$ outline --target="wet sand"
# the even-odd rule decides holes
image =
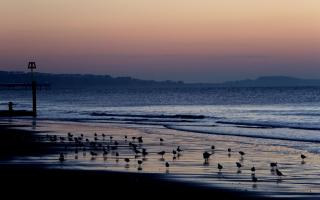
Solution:
[[[165,196],[173,192],[177,194],[186,196],[190,194],[218,196],[227,196],[233,199],[240,199],[270,197],[275,198],[299,198],[303,199],[319,197],[320,190],[318,178],[319,158],[317,154],[305,154],[309,157],[302,164],[300,156],[301,150],[290,148],[282,143],[275,145],[273,140],[257,139],[241,137],[201,134],[170,130],[160,126],[147,126],[95,124],[84,124],[68,122],[39,122],[33,126],[14,127],[31,136],[39,147],[28,153],[15,152],[14,157],[1,160],[1,175],[8,182],[19,183],[23,184],[25,180],[32,180],[34,186],[41,187],[43,182],[50,188],[57,188],[53,182],[58,181],[63,192],[73,193],[75,189],[81,187],[90,188],[89,191],[100,190],[112,191],[119,190],[129,192],[118,194],[130,196],[135,193],[139,194],[148,192]],[[103,145],[94,151],[99,155],[95,156],[90,155],[90,147],[86,145],[86,150],[75,146],[73,141],[50,141],[50,137],[54,135],[66,138],[69,131],[74,137],[78,137],[82,134],[91,141],[94,141],[94,133],[97,133],[97,142]],[[139,149],[146,148],[149,153],[145,158],[136,156],[128,146],[130,142],[137,144]],[[279,168],[286,176],[279,178],[270,169],[269,162],[279,162]],[[108,145],[112,147],[116,140],[119,144],[117,149],[111,150],[104,156],[101,148]],[[205,151],[212,153],[209,163],[205,164],[201,154]],[[184,150],[174,160],[171,151],[179,146]],[[259,182],[252,182],[250,167],[256,166],[256,176]],[[1,125],[0,133],[9,133],[8,126]],[[143,136],[143,143],[132,141],[132,137],[139,137]],[[65,157],[64,163],[58,160],[60,151],[64,153]],[[244,167],[239,171],[234,162],[241,162]],[[217,163],[223,164],[223,168],[220,172],[217,168]],[[167,151],[163,158],[157,153],[160,151]],[[10,123],[28,125],[28,121]],[[240,150],[247,154],[243,157],[238,154]],[[136,161],[143,160],[143,164],[139,166]],[[131,162],[125,163],[124,158],[129,158]],[[232,152],[228,155],[227,148],[231,148]],[[169,168],[165,167],[165,162],[170,164]],[[159,142],[160,136],[165,141]],[[124,138],[125,134],[128,138],[126,142]],[[116,157],[116,151],[121,155]],[[210,149],[213,144],[215,149]],[[103,140],[102,134],[106,135]]]
[[[32,165],[3,165],[0,167],[2,180],[6,185],[2,187],[3,195],[9,192],[11,197],[23,194],[24,197],[36,197],[48,195],[51,197],[65,197],[82,198],[87,197],[94,198],[104,196],[135,199],[148,199],[156,197],[161,198],[179,197],[180,198],[189,197],[193,194],[199,198],[205,198],[218,199],[222,198],[231,199],[256,199],[259,197],[252,193],[248,193],[219,188],[209,187],[207,185],[195,184],[184,182],[175,181],[172,179],[168,179],[158,174],[144,173],[138,173],[118,172],[103,170],[90,170],[46,169],[48,168]],[[260,197],[259,199],[269,199]],[[18,191],[20,193],[14,193]]]

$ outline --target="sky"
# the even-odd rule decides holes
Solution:
[[[0,0],[0,70],[26,70],[27,61],[32,60],[37,62],[39,72],[62,73],[75,73],[108,74],[115,76],[131,76],[144,79],[165,80],[180,80],[188,82],[217,82],[273,75],[285,75],[306,78],[320,78],[320,0],[314,0],[218,0],[80,0]]]

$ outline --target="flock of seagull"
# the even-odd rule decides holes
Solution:
[[[285,175],[279,170],[277,162],[272,162],[270,163],[271,171],[274,172],[279,177],[281,177]],[[253,182],[257,182],[258,180],[255,173],[256,169],[253,165],[250,170],[251,170],[251,179]],[[205,161],[205,164],[208,164],[210,156],[214,153],[210,153],[206,151],[203,153],[203,157]],[[244,166],[240,163],[242,162],[235,162],[236,166],[238,169],[238,173],[242,172],[241,171],[240,169]],[[241,155],[240,161],[243,161],[243,158],[245,154],[245,152],[241,151],[239,151],[240,157]],[[218,168],[220,172],[223,168],[223,165],[219,163],[218,164]],[[230,157],[232,149],[230,148],[227,149],[228,153],[229,158]],[[307,158],[304,154],[301,154],[301,158],[303,161],[306,157]],[[211,146],[211,149],[214,150],[215,148],[215,146]]]
[[[142,170],[142,166],[147,157],[150,153],[143,145],[143,137],[132,137],[130,141],[129,141],[127,136],[125,136],[122,144],[112,138],[114,137],[110,135],[108,140],[106,134],[102,134],[100,138],[95,132],[93,141],[91,141],[82,134],[78,137],[68,132],[67,137],[52,135],[54,136],[46,135],[47,139],[52,142],[60,142],[60,144],[65,144],[64,149],[67,151],[71,143],[75,154],[75,159],[78,159],[78,155],[79,149],[83,151],[83,156],[86,156],[86,152],[90,151],[91,158],[94,160],[98,155],[98,151],[102,152],[103,157],[106,159],[109,153],[113,153],[116,157],[116,161],[118,162],[120,155],[118,149],[125,147],[130,149],[134,154],[134,158],[137,159],[138,170]],[[285,175],[279,170],[277,161],[270,163],[271,171],[280,178]],[[210,164],[209,163],[210,156],[214,154],[215,147],[213,144],[211,147],[212,154],[207,151],[203,152],[204,165]],[[238,169],[238,173],[241,173],[241,169],[243,166],[242,162],[245,156],[245,152],[239,150],[240,159],[235,164]],[[184,150],[179,146],[172,151],[173,160],[176,160],[181,154]],[[252,182],[256,182],[259,180],[256,176],[256,169],[253,165],[251,168],[251,178]],[[66,161],[65,153],[60,152],[58,159],[61,163]],[[160,160],[165,161],[164,156],[167,152],[165,151],[155,152],[160,156],[161,156]],[[223,169],[223,165],[218,162],[217,167],[220,173]],[[122,159],[127,163],[127,167],[130,162],[130,158],[126,157]],[[168,169],[170,166],[170,162],[165,162],[165,167]],[[227,150],[229,158],[232,151],[230,147]],[[303,162],[307,157],[302,154],[300,156]],[[164,139],[160,137],[160,145],[163,145]]]

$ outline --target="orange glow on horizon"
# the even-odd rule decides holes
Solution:
[[[160,1],[150,0],[90,0],[3,0],[0,9],[0,40],[1,44],[0,51],[2,55],[26,57],[30,55],[46,56],[59,55],[63,56],[90,55],[188,55],[211,55],[225,57],[239,55],[283,56],[283,58],[298,57],[302,59],[313,58],[320,52],[320,0],[271,0],[267,1],[253,0],[226,0],[222,1],[202,0],[164,0]]]

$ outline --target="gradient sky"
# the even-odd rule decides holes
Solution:
[[[190,82],[218,82],[226,80],[249,78],[265,75],[287,75],[308,78],[320,78],[320,0],[314,0],[206,0],[48,0],[0,0],[0,70],[25,70],[26,62],[31,59],[36,59],[40,72],[109,74],[116,76],[133,76],[138,78],[162,80],[182,80]]]

